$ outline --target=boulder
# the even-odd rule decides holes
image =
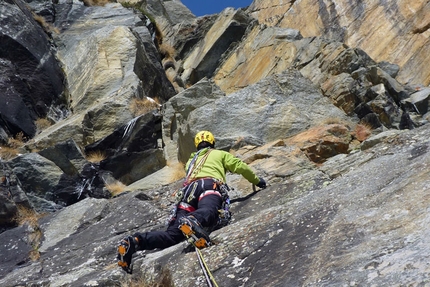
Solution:
[[[411,96],[403,101],[404,103],[410,111],[414,111],[420,114],[425,114],[429,111],[430,93],[430,88],[423,88],[410,95]]]
[[[79,173],[79,172],[87,162],[82,152],[73,140],[68,140],[68,141],[56,144],[55,146],[49,147],[43,150],[38,152],[41,155],[47,159],[55,163],[65,174],[73,176]]]
[[[377,64],[379,68],[380,68],[387,73],[393,78],[395,79],[397,76],[400,70],[400,68],[398,65],[391,63],[390,63],[386,61],[382,61]]]
[[[51,190],[58,182],[63,172],[60,168],[51,161],[42,156],[37,153],[29,153],[18,156],[7,163],[8,165],[19,180],[24,191],[39,196],[43,198],[47,192]]]
[[[402,111],[393,101],[387,94],[381,94],[371,101],[367,103],[373,113],[376,114],[380,122],[386,127],[391,128],[395,128],[400,129],[400,125],[402,120]]]
[[[44,129],[32,139],[24,143],[24,147],[28,150],[32,151],[37,150],[42,150],[54,146],[58,143],[65,142],[69,140],[73,140],[78,146],[83,146],[84,140],[85,139],[84,134],[84,130],[82,126],[82,122],[84,121],[84,114],[74,114],[76,115],[71,115],[67,118],[56,123]],[[92,132],[91,130],[88,132]]]
[[[90,212],[93,214],[97,214],[101,212],[106,205],[106,200],[88,199],[75,204],[73,209],[64,209],[51,219],[49,221],[49,225],[46,219],[41,220],[40,227],[44,235],[39,248],[39,252],[45,253],[60,242],[76,232],[81,225],[86,213]],[[69,223],[66,225],[63,223],[65,222]],[[93,218],[89,219],[93,221]]]
[[[336,106],[343,110],[346,114],[351,115],[354,113],[356,107],[359,100],[357,96],[354,92],[355,85],[355,81],[350,74],[346,73],[342,73],[331,77],[321,84],[322,92],[323,90],[324,95],[331,99]]]
[[[330,125],[312,127],[312,128],[288,139],[287,143],[291,143],[299,147],[308,156],[310,160],[316,163],[321,163],[334,156],[340,154],[347,154],[349,151],[349,147],[351,140],[351,133],[349,127],[339,124],[328,124]]]
[[[166,165],[166,161],[163,155],[163,151],[160,149],[153,149],[139,152],[121,152],[100,163],[103,170],[111,171],[114,178],[115,178],[126,185],[128,185],[153,173],[161,169]]]
[[[408,96],[408,92],[405,87],[398,82],[398,81],[393,78],[387,73],[381,69],[377,67],[376,66],[376,70],[372,67],[371,73],[370,75],[371,79],[374,84],[378,84],[382,83],[383,84],[390,95],[396,103],[397,105]]]
[[[122,152],[137,152],[154,149],[158,147],[158,141],[161,140],[161,115],[155,110],[142,115],[135,117],[126,124],[118,128],[106,137],[86,146],[85,147],[85,153],[89,154],[92,152],[102,152],[107,157],[115,155]]]
[[[45,197],[56,204],[62,206],[68,206],[76,203],[89,197],[94,198],[109,198],[113,195],[105,188],[106,184],[111,182],[113,177],[109,172],[101,169],[99,163],[86,163],[84,166],[80,174],[72,175],[62,174],[58,182]]]
[[[163,212],[150,203],[150,197],[138,192],[124,196],[111,200],[87,198],[72,206],[68,207],[39,219],[37,226],[43,235],[38,243],[38,250],[45,263],[31,262],[27,256],[32,247],[27,245],[25,241],[16,238],[26,238],[25,228],[12,230],[0,234],[1,250],[3,257],[8,260],[3,260],[0,269],[0,285],[5,286],[16,284],[22,280],[30,281],[34,285],[48,285],[55,281],[57,285],[80,286],[91,285],[100,280],[104,282],[107,287],[116,284],[122,275],[120,270],[116,268],[109,268],[116,266],[114,253],[116,244],[131,230],[138,226],[142,229],[161,227],[158,219],[163,216]],[[43,278],[36,279],[32,274],[36,269],[44,273]],[[97,266],[104,266],[108,268],[104,271],[99,272]],[[11,254],[10,250],[14,250],[15,257],[4,256],[4,254]],[[20,274],[21,279],[14,277],[23,271],[27,274]],[[19,247],[19,254],[13,247]],[[20,230],[24,234],[19,234]]]

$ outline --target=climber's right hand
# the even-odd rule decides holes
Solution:
[[[266,188],[267,186],[267,185],[264,179],[263,178],[259,178],[259,182],[256,186],[262,189]]]

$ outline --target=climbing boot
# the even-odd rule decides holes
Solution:
[[[211,245],[209,236],[195,217],[190,215],[190,216],[183,217],[179,219],[179,227],[178,227],[189,240],[193,245],[200,249],[207,247]]]
[[[118,265],[124,270],[128,273],[132,274],[132,265],[131,267],[132,256],[135,252],[137,248],[138,244],[138,238],[136,237],[129,236],[121,240],[117,248],[118,254],[117,258],[118,260]]]

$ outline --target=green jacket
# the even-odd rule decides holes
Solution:
[[[247,164],[240,160],[240,159],[225,151],[207,148],[201,151],[196,160],[191,174],[189,180],[191,181],[196,179],[209,177],[220,180],[225,183],[226,181],[226,172],[229,171],[241,175],[250,182],[254,184],[259,184],[259,179]],[[185,167],[187,171],[190,164],[193,158],[196,153],[192,153]],[[205,155],[209,152],[209,155]]]

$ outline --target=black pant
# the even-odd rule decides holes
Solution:
[[[179,229],[179,218],[189,215],[192,215],[200,222],[203,227],[212,227],[218,222],[218,211],[222,205],[222,199],[219,192],[210,192],[214,190],[214,181],[211,179],[201,179],[191,183],[188,187],[189,191],[193,190],[193,194],[189,193],[187,197],[183,200],[192,206],[196,210],[192,211],[178,208],[175,220],[171,221],[166,231],[154,231],[143,233],[136,233],[132,236],[138,237],[139,241],[139,250],[150,250],[158,248],[163,249],[174,245],[184,240],[186,238]]]

